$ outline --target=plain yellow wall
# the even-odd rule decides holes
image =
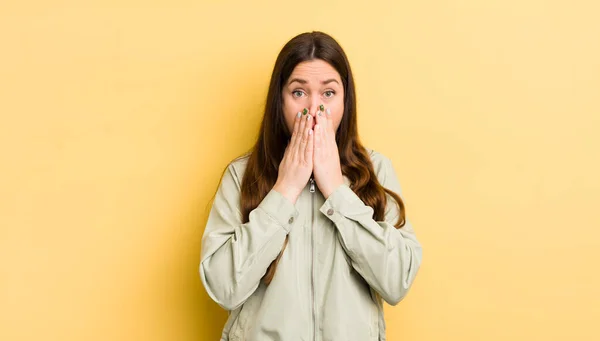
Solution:
[[[250,147],[257,131],[272,66],[282,44],[301,31],[322,30],[336,36],[350,58],[357,82],[360,133],[364,143],[392,158],[403,186],[406,206],[424,248],[424,263],[409,296],[395,308],[386,308],[389,340],[598,340],[600,312],[600,100],[600,5],[594,1],[389,1],[222,1],[64,1],[2,1],[0,18],[0,340],[218,340],[226,315],[204,292],[197,273],[201,239],[209,202],[227,162]]]

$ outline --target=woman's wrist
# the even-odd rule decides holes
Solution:
[[[287,199],[293,204],[295,204],[299,195],[298,191],[286,186],[276,183],[273,188],[273,190],[277,191]]]

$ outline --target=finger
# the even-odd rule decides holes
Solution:
[[[335,132],[333,123],[333,119],[331,113],[331,109],[329,108],[326,109],[326,114],[325,114],[327,122],[328,129],[331,133],[332,131],[335,135]]]
[[[323,126],[323,125],[326,121],[325,114],[325,109],[323,105],[320,105],[316,115],[315,114],[316,124]]]
[[[324,124],[319,127],[320,141],[320,151],[319,151],[322,158],[323,158],[327,157],[330,141],[329,131],[327,127],[327,123],[326,119],[323,120]]]
[[[290,131],[290,135],[288,143],[288,146],[292,146],[294,142],[296,137],[297,123],[297,115],[294,115],[294,120],[292,129]]]
[[[336,140],[336,129],[334,125],[333,118],[331,112],[331,108],[327,108],[326,111],[325,118],[326,116],[326,122],[327,127],[324,131],[324,143],[329,149],[332,153],[335,148]]]
[[[315,156],[320,155],[322,148],[323,135],[322,134],[322,126],[319,122],[315,125],[314,136],[314,154]]]
[[[302,141],[304,138],[305,127],[306,125],[307,112],[306,110],[302,112],[302,117],[300,118],[297,137],[297,141],[292,151],[295,160],[299,159],[303,156],[300,153]]]
[[[306,130],[306,121],[308,110],[304,110],[303,112],[302,110],[302,117],[300,117],[300,121],[298,124],[298,136],[296,137],[297,141],[293,151],[294,155],[294,159],[299,160],[303,159],[302,158],[302,151],[301,153],[302,147],[302,140],[304,140],[305,139],[304,134]]]
[[[320,126],[320,135],[321,133],[320,144],[321,148],[325,148],[326,147],[330,137],[330,130],[331,128],[329,127],[331,123],[329,119],[326,117],[328,116],[327,112],[330,112],[330,109],[323,106],[322,105],[322,109],[324,109],[321,113],[319,124]]]
[[[316,152],[316,150],[320,144],[320,140],[319,131],[322,127],[325,120],[324,106],[321,103],[318,108],[315,117],[315,125],[313,133],[314,135],[314,148]]]
[[[299,160],[306,162],[307,160],[305,157],[305,152],[308,142],[311,132],[311,126],[310,124],[311,120],[311,116],[309,115],[304,119],[303,119],[306,123],[303,128],[302,138],[301,143],[298,149],[299,156]]]
[[[294,132],[296,133],[298,132],[300,120],[301,120],[302,114],[301,112],[297,112],[294,118],[293,134]]]
[[[312,164],[312,162],[314,154],[314,150],[315,132],[311,129],[309,129],[308,134],[309,134],[308,141],[305,152],[305,157],[304,155],[305,160],[308,164]]]
[[[298,112],[295,117],[291,140],[288,146],[289,146],[291,151],[293,151],[296,145],[298,140],[299,130],[300,121],[302,116],[302,112]]]

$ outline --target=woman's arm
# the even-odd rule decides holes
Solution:
[[[281,251],[287,234],[296,222],[299,213],[293,204],[277,191],[271,190],[254,211],[249,212],[249,222],[242,224],[240,208],[240,182],[234,165],[230,164],[222,178],[211,209],[203,236],[199,271],[202,282],[210,297],[226,310],[233,310],[240,306],[257,288],[268,267]]]
[[[395,305],[402,300],[410,288],[420,266],[422,258],[422,248],[415,235],[412,225],[408,219],[402,229],[397,229],[393,226],[397,221],[399,214],[397,205],[389,194],[385,214],[385,221],[376,221],[372,218],[374,210],[366,204],[344,183],[336,189],[327,199],[319,210],[336,225],[340,242],[351,260],[353,267],[382,298],[391,305]],[[383,186],[393,191],[401,196],[401,188],[391,161],[383,155],[379,155],[382,159],[379,179]]]

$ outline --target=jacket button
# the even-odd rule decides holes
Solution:
[[[333,216],[334,210],[330,208],[329,210],[328,208],[327,215],[331,216],[332,214]]]
[[[289,221],[287,222],[290,224],[292,224],[294,220],[294,217],[290,217]]]

